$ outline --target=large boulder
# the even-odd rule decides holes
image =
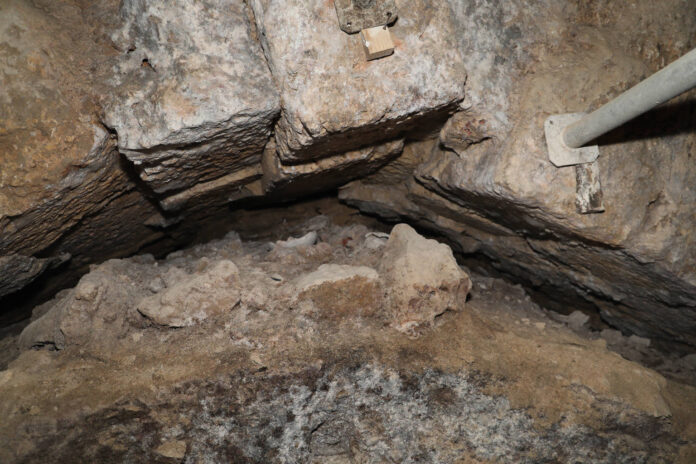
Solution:
[[[463,98],[466,74],[456,40],[456,30],[451,20],[452,10],[446,2],[398,1],[399,19],[391,29],[396,45],[396,53],[384,59],[367,62],[358,36],[341,32],[333,3],[322,0],[251,0],[251,4],[269,65],[280,88],[283,111],[276,127],[277,153],[284,164],[296,164],[352,150],[400,135],[434,117],[452,111]]]
[[[436,317],[448,310],[460,310],[464,308],[467,296],[472,284],[468,276],[458,265],[449,246],[421,236],[411,227],[405,224],[399,224],[392,230],[380,263],[380,271],[387,289],[392,322],[394,326],[403,331],[412,332],[432,324]]]
[[[119,149],[135,167],[140,178],[158,195],[166,196],[224,177],[225,182],[214,186],[217,191],[238,188],[241,179],[249,181],[248,168],[256,166],[259,178],[261,156],[279,110],[279,98],[259,43],[254,39],[245,4],[236,0],[208,0],[201,2],[127,0],[121,7],[122,28],[113,34],[115,44],[123,54],[114,63],[114,91],[105,98],[105,123],[117,132]],[[163,202],[164,209],[177,209],[181,202]]]

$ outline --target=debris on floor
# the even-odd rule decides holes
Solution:
[[[105,462],[306,462],[311,463],[460,462],[689,462],[696,433],[696,389],[612,352],[609,348],[631,346],[636,353],[652,349],[645,340],[608,331],[591,333],[584,314],[553,315],[533,302],[520,286],[472,273],[458,265],[448,246],[423,236],[403,223],[387,235],[360,224],[339,226],[319,216],[304,223],[306,232],[284,240],[245,242],[236,234],[171,254],[164,260],[143,256],[97,264],[79,283],[33,311],[35,317],[18,338],[23,353],[0,373],[0,440],[11,445],[0,449],[1,462],[68,462],[72,459]]]

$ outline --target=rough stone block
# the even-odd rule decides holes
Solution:
[[[456,42],[456,34],[451,21],[451,9],[447,3],[421,0],[395,2],[399,8],[399,19],[390,30],[394,38],[395,52],[389,59],[366,62],[360,38],[340,31],[333,3],[322,0],[251,0],[261,40],[273,74],[280,88],[283,110],[276,128],[276,139],[279,156],[285,164],[299,163],[353,150],[384,140],[395,138],[406,129],[421,125],[425,120],[450,111],[463,99],[466,74]]]
[[[111,67],[104,64],[115,52],[106,32],[118,22],[116,2],[44,2],[39,5],[21,0],[0,1],[0,152],[0,255],[21,255],[27,257],[27,263],[39,255],[31,270],[3,273],[2,286],[12,294],[36,278],[43,282],[33,291],[0,299],[0,325],[24,319],[30,307],[52,296],[63,283],[55,284],[68,275],[71,280],[79,276],[88,262],[133,253],[145,243],[154,241],[159,233],[143,225],[141,219],[155,212],[155,207],[136,190],[136,185],[121,169],[114,135],[106,131],[100,120],[99,96],[107,93],[105,81],[113,77]],[[35,273],[45,266],[37,261],[47,258],[57,264],[65,253],[73,257],[59,273]]]
[[[193,3],[185,1],[147,1],[126,0],[120,9],[125,26],[113,38],[123,52],[114,65],[113,93],[105,98],[105,123],[117,132],[119,149],[135,166],[140,177],[155,193],[165,195],[180,192],[203,182],[209,182],[259,163],[279,108],[278,94],[258,43],[254,38],[245,3],[235,0],[209,0]]]
[[[141,300],[137,307],[138,312],[160,325],[171,327],[180,327],[191,326],[216,314],[221,314],[232,309],[241,300],[240,291],[237,284],[239,270],[233,262],[227,260],[223,260],[210,265],[208,269],[193,275],[188,275],[180,269],[173,267],[162,277],[158,281],[164,282],[164,288],[156,293]]]

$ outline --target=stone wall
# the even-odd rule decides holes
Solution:
[[[696,344],[696,257],[693,234],[696,172],[690,160],[695,145],[693,95],[688,95],[601,139],[599,166],[607,211],[601,214],[579,215],[575,208],[575,174],[572,168],[558,169],[548,163],[542,126],[547,115],[593,109],[696,45],[696,7],[679,0],[656,2],[640,0],[625,6],[606,1],[396,1],[400,17],[391,29],[397,47],[392,57],[366,62],[358,37],[340,31],[332,1],[225,0],[183,1],[102,0],[88,4],[75,0],[9,0],[0,6],[0,318],[6,322],[26,316],[30,303],[55,291],[64,280],[41,277],[58,271],[76,278],[88,264],[141,251],[166,252],[190,240],[199,230],[219,227],[243,199],[275,203],[342,186],[341,198],[367,212],[414,223],[448,237],[461,254],[482,257],[495,268],[551,295],[583,301],[599,310],[604,320],[623,330],[689,346]]]

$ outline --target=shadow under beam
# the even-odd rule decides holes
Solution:
[[[696,132],[696,95],[687,99],[664,104],[645,113],[634,120],[630,121],[587,144],[603,146],[615,145],[634,141],[661,138]]]

